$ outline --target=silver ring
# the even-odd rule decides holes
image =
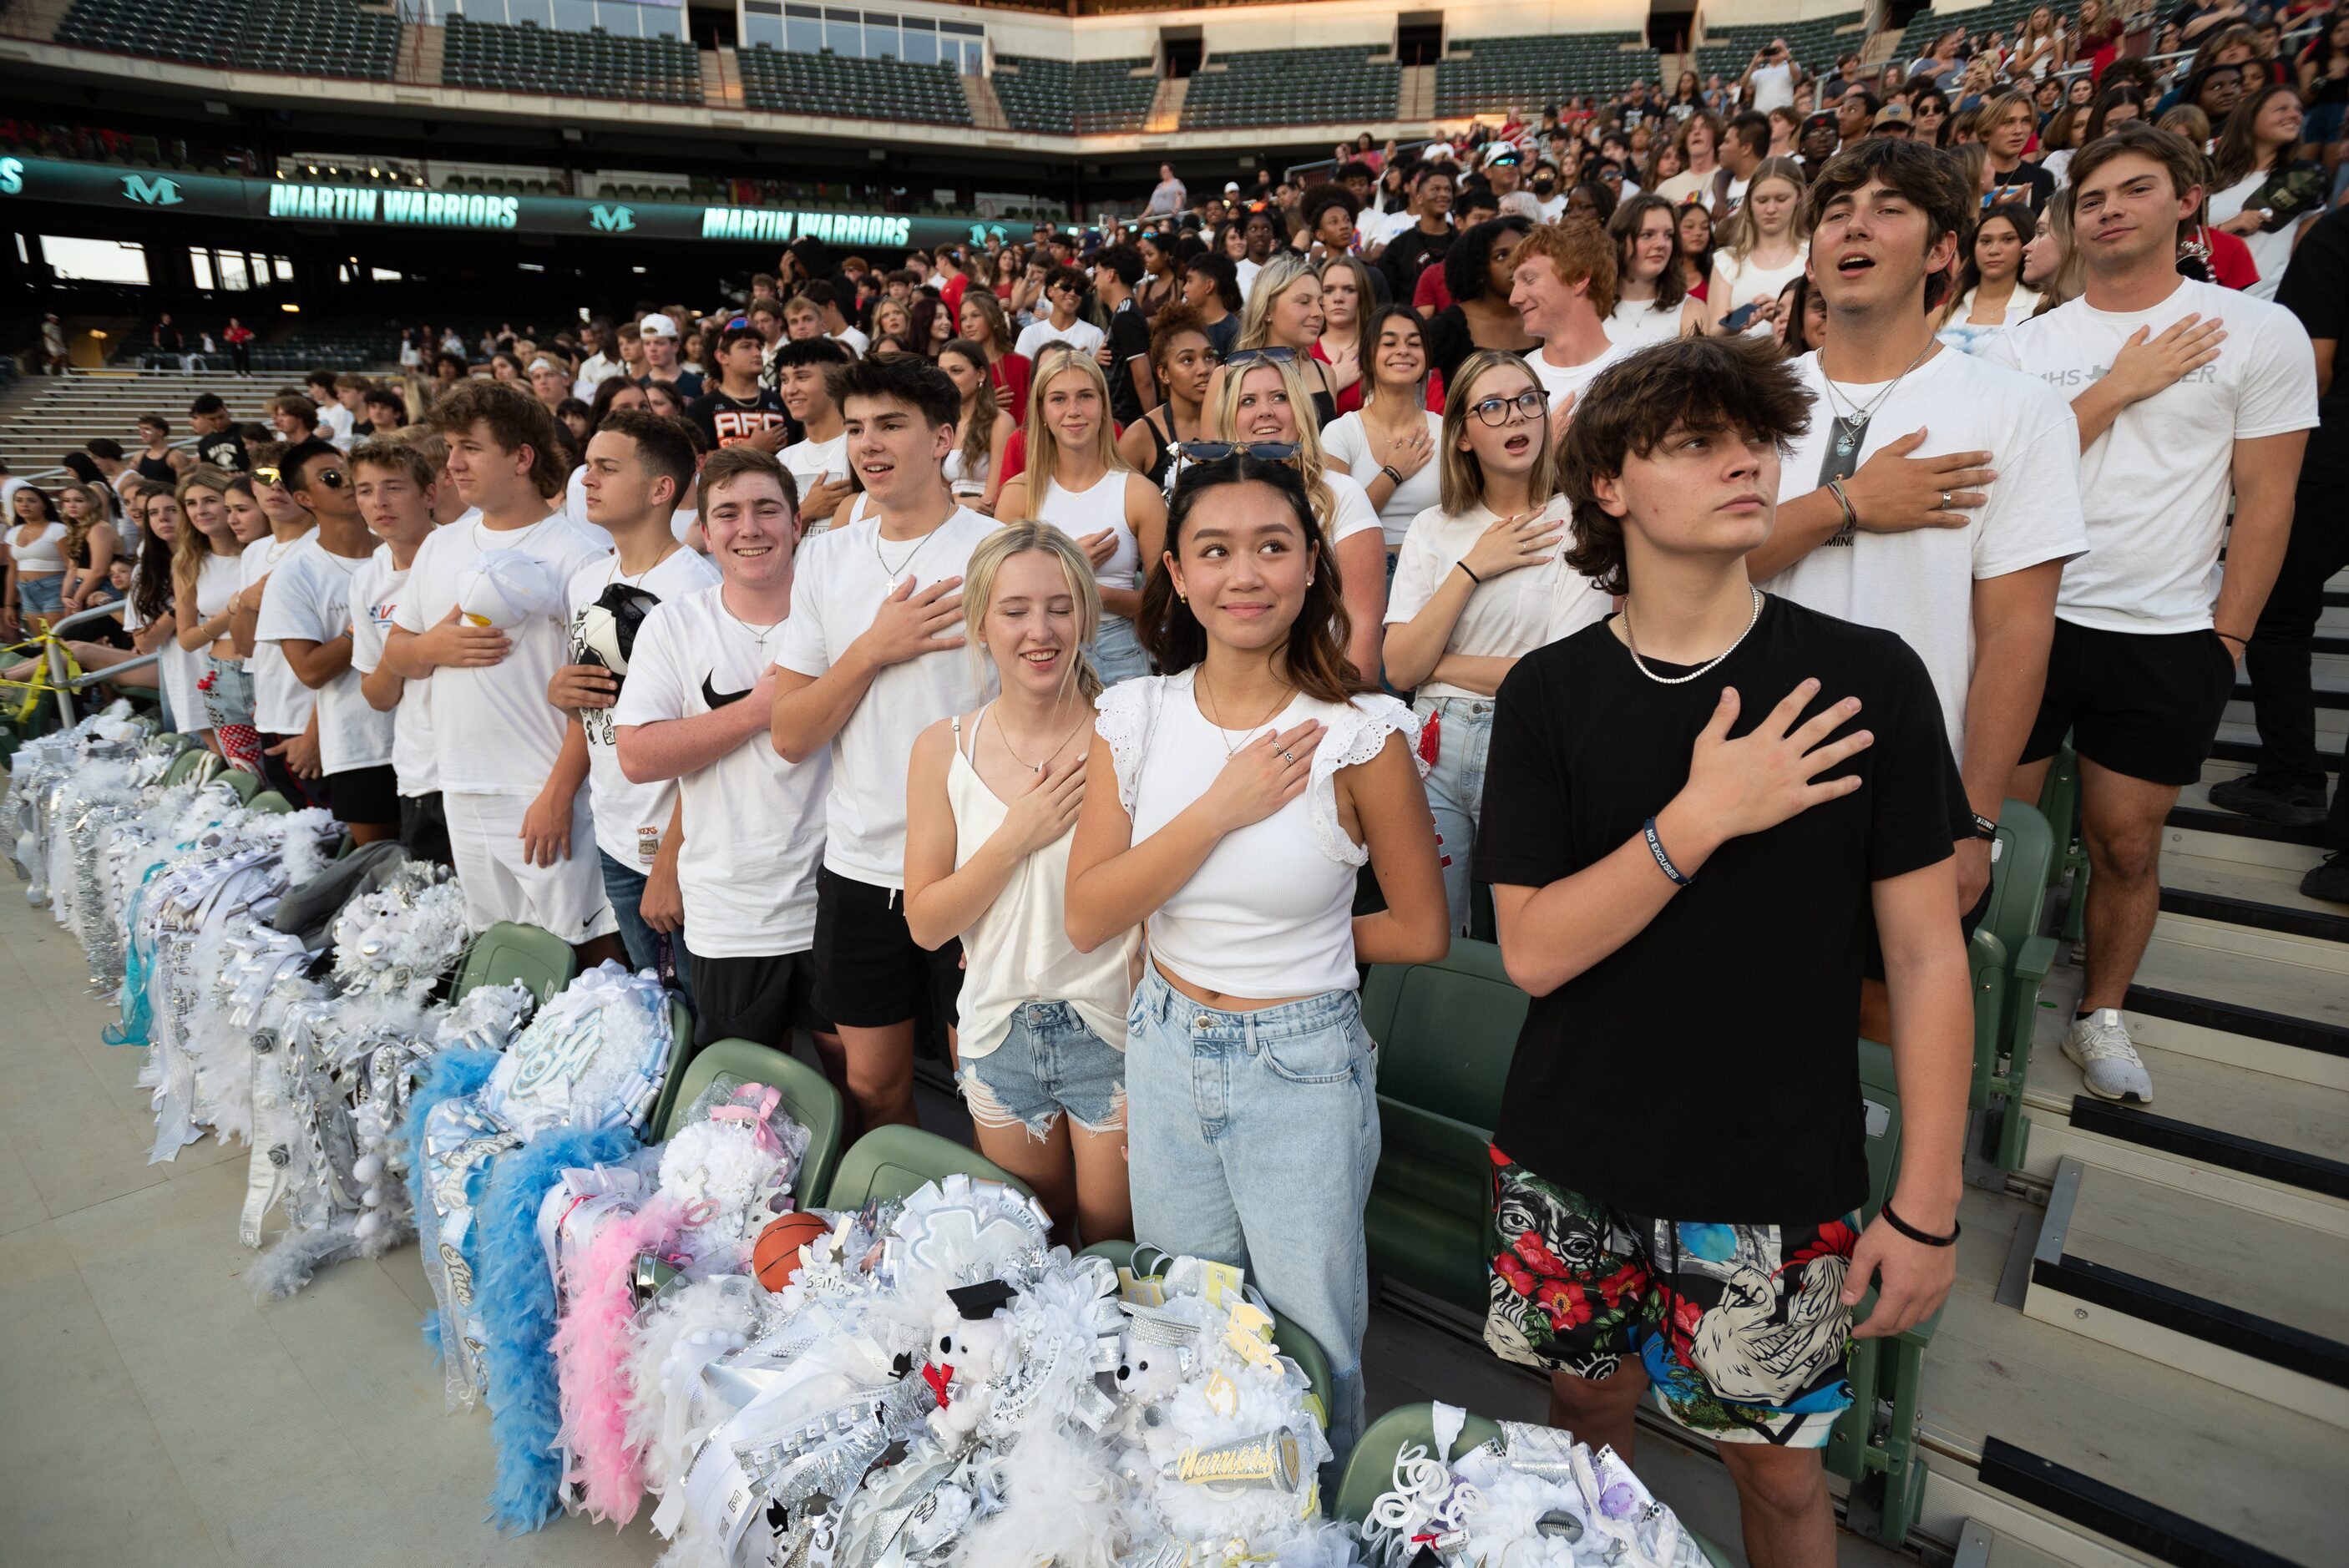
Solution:
[[[1951,510],[1952,492],[1945,490],[1940,493],[1939,510]]]
[[[1285,763],[1293,764],[1296,760],[1293,750],[1285,750],[1282,754]]]

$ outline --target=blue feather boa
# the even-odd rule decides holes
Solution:
[[[544,1197],[564,1170],[617,1162],[638,1147],[634,1132],[623,1125],[613,1129],[554,1129],[495,1160],[477,1215],[475,1237],[477,1300],[486,1338],[487,1396],[497,1457],[497,1482],[490,1500],[491,1521],[502,1528],[528,1531],[543,1524],[558,1509],[563,1465],[554,1450],[560,1429],[560,1397],[551,1344],[558,1315],[556,1289],[535,1225]]]
[[[425,1192],[424,1135],[429,1113],[442,1101],[471,1095],[486,1083],[502,1054],[495,1050],[450,1049],[432,1057],[413,1092],[406,1117],[398,1135],[407,1163],[407,1183],[420,1247],[428,1260],[436,1256],[439,1242],[434,1211]],[[420,1325],[425,1342],[437,1361],[440,1352],[439,1315],[433,1312]]]

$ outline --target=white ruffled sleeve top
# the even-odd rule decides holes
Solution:
[[[1401,702],[1382,694],[1361,695],[1341,705],[1299,695],[1273,720],[1248,731],[1227,731],[1209,722],[1195,704],[1193,672],[1121,682],[1098,699],[1097,732],[1111,748],[1121,803],[1132,818],[1132,842],[1147,840],[1207,791],[1232,755],[1261,735],[1316,719],[1327,727],[1305,792],[1269,817],[1223,836],[1193,877],[1146,922],[1148,953],[1166,973],[1206,989],[1246,999],[1313,995],[1358,986],[1350,917],[1359,868],[1368,862],[1368,850],[1351,841],[1340,821],[1334,781],[1338,770],[1371,760],[1393,733],[1415,745],[1417,720]]]

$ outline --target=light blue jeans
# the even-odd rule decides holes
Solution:
[[[1269,1304],[1313,1336],[1329,1360],[1331,1380],[1329,1439],[1340,1468],[1363,1429],[1361,1354],[1369,1298],[1363,1212],[1381,1145],[1375,1090],[1375,1057],[1353,991],[1339,991],[1252,1012],[1218,1012],[1189,999],[1147,967],[1129,1010],[1127,1044],[1128,1151],[1135,1234],[1144,1243],[1245,1268]]]
[[[1421,696],[1413,707],[1423,724],[1431,715],[1440,715],[1438,758],[1423,784],[1439,837],[1439,851],[1451,929],[1455,935],[1465,934],[1469,923],[1472,854],[1483,801],[1495,703],[1488,697]]]
[[[1105,613],[1101,619],[1098,635],[1087,652],[1105,688],[1152,672],[1147,655],[1141,645],[1133,622],[1124,617]]]

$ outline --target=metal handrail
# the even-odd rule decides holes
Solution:
[[[102,669],[67,677],[62,634],[77,626],[109,616],[120,617],[128,603],[119,600],[81,610],[51,623],[43,643],[48,668],[48,684],[57,695],[60,722],[68,727],[77,721],[73,694],[114,679],[129,670],[155,665],[160,658],[160,650],[120,662]]]

